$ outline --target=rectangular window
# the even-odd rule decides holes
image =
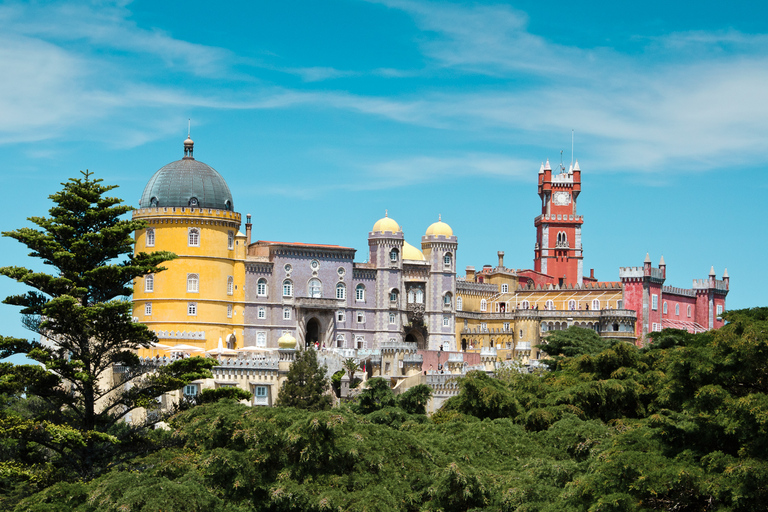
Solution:
[[[189,228],[188,233],[188,245],[192,247],[199,247],[200,243],[200,232],[198,228]]]
[[[357,315],[357,322],[360,323],[364,323],[365,321],[365,316],[363,312],[358,312]]]
[[[481,323],[481,330],[485,332],[486,330],[487,332],[487,323]]]
[[[508,293],[508,284],[502,284],[501,287],[501,292],[504,293]]]
[[[144,291],[150,293],[154,291],[154,277],[152,274],[145,276],[144,281],[145,287]]]
[[[450,327],[450,316],[446,315],[444,315],[443,318],[443,327]]]
[[[623,302],[624,301],[621,300],[617,301],[617,309],[623,309]]]
[[[269,405],[269,401],[268,390],[267,386],[261,386],[257,385],[253,387],[254,405]]]
[[[283,311],[283,319],[286,320],[290,320],[291,318],[291,308],[287,307],[285,307]]]
[[[652,302],[651,306],[652,310],[657,310],[658,308],[658,295],[654,294],[652,296]]]
[[[264,332],[257,332],[256,341],[256,346],[259,347],[266,347],[266,333]]]
[[[716,307],[717,314],[718,320],[720,320],[723,312],[723,305],[719,304]]]
[[[340,322],[344,322],[345,320],[345,315],[344,311],[338,311],[337,314],[337,321]]]
[[[389,313],[389,323],[391,324],[395,324],[396,322],[396,314],[394,313]]]
[[[510,327],[510,323],[506,322],[504,323],[503,324],[503,329],[506,331],[508,331]]]
[[[192,293],[199,293],[199,274],[187,274],[187,292]]]
[[[233,314],[233,306],[230,304],[228,304],[227,307],[227,318],[232,318]]]
[[[188,316],[196,316],[197,312],[197,303],[188,303]]]
[[[145,242],[146,247],[154,247],[155,243],[155,232],[153,228],[148,228],[146,232],[146,239],[145,237],[146,244]]]
[[[189,384],[184,386],[183,391],[184,396],[191,397],[195,397],[198,393],[198,386],[195,384]]]
[[[266,308],[262,307],[259,307],[258,309],[258,313],[257,315],[258,319],[265,319],[266,317]]]
[[[145,316],[151,316],[152,314],[152,303],[148,302],[146,303],[145,304]]]

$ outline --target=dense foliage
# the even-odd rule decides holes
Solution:
[[[657,334],[649,347],[642,349],[622,342],[595,348],[594,339],[579,335],[556,342],[574,352],[570,357],[561,352],[555,370],[529,374],[509,369],[493,378],[477,371],[460,380],[461,392],[430,418],[421,413],[429,390],[418,387],[395,396],[385,380],[371,379],[354,403],[331,410],[313,411],[285,407],[253,408],[225,400],[190,409],[172,418],[170,432],[156,432],[163,449],[132,459],[93,480],[58,483],[19,503],[16,510],[99,511],[157,510],[294,511],[347,510],[376,511],[456,510],[533,511],[760,511],[768,497],[768,308],[727,312],[728,325],[718,331],[694,335],[670,329]]]
[[[105,196],[115,186],[105,186],[86,171],[81,178],[64,182],[62,190],[50,196],[54,204],[48,216],[28,219],[40,229],[26,227],[2,233],[29,247],[32,256],[51,269],[50,274],[19,266],[0,268],[0,273],[32,288],[27,293],[6,298],[3,303],[20,306],[25,322],[41,339],[0,338],[0,358],[23,352],[42,366],[0,364],[0,491],[4,495],[22,494],[62,479],[90,478],[121,459],[147,450],[149,445],[139,429],[126,427],[120,418],[138,407],[154,406],[155,398],[192,380],[209,376],[215,361],[199,358],[185,359],[148,375],[140,364],[135,351],[157,340],[145,325],[132,322],[131,303],[125,297],[132,293],[133,280],[163,270],[160,265],[175,255],[161,252],[133,254],[133,231],[145,227],[143,222],[120,219],[132,209],[117,198]],[[113,378],[114,365],[119,366],[119,377]]]
[[[293,407],[313,411],[327,410],[331,408],[333,401],[329,380],[326,375],[326,367],[319,364],[316,351],[310,348],[305,348],[297,352],[294,360],[278,393],[278,399],[276,405],[280,407]]]

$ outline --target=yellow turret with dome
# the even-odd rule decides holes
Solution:
[[[398,223],[393,219],[388,217],[388,213],[389,212],[385,211],[385,217],[378,220],[374,225],[372,229],[372,233],[382,233],[386,232],[397,233],[402,231]]]
[[[447,237],[453,236],[452,228],[441,220],[441,216],[439,216],[439,220],[429,226],[425,234],[427,236],[439,236],[441,235]]]
[[[296,340],[290,333],[285,333],[278,339],[278,343],[279,349],[296,349]]]
[[[409,242],[404,241],[403,245],[402,254],[403,260],[420,261],[426,261],[424,254],[417,248],[408,243]]]

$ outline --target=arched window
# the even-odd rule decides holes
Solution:
[[[393,262],[393,263],[398,261],[399,257],[399,253],[398,249],[395,248],[390,251],[390,261]]]
[[[233,295],[234,289],[234,283],[233,276],[228,276],[227,281],[227,294],[229,295]]]
[[[457,311],[462,311],[463,307],[463,301],[462,297],[458,296],[456,300],[456,307]]]
[[[414,288],[412,288],[408,290],[407,299],[409,304],[410,303],[414,303],[415,301],[415,292]]]
[[[314,298],[322,298],[322,286],[320,280],[314,278],[309,281],[309,297]]]
[[[482,299],[480,303],[480,311],[484,311],[483,312],[487,310],[487,303],[486,299]]]
[[[267,294],[267,280],[264,278],[260,278],[257,283],[257,295],[260,296],[266,296]]]
[[[148,228],[146,231],[145,245],[148,247],[154,247],[155,243],[155,233],[154,228]]]
[[[365,299],[365,286],[361,283],[356,286],[355,295],[356,300],[359,301],[364,301]]]
[[[283,281],[283,296],[285,297],[289,297],[293,295],[293,285],[291,280],[287,279]]]
[[[445,307],[451,307],[452,303],[452,294],[449,292],[447,292],[444,296],[443,303]]]
[[[595,310],[599,310],[600,308],[600,302],[598,299],[594,299],[592,302],[592,309]]]
[[[389,297],[391,305],[392,304],[397,304],[399,299],[399,291],[396,289],[392,289],[390,292]]]
[[[144,291],[147,292],[153,292],[154,290],[154,275],[150,274],[144,277]]]
[[[228,249],[230,249],[230,250],[234,248],[234,231],[230,231],[232,230],[228,231]]]
[[[548,310],[553,310],[555,309],[554,302],[550,299],[546,301],[545,305],[545,309]]]
[[[676,304],[675,307],[675,315],[678,316],[679,316],[680,312],[680,308],[679,304]]]
[[[452,254],[450,253],[445,253],[444,258],[444,266],[446,267],[450,267],[452,264]]]
[[[200,243],[200,230],[197,228],[189,228],[188,233],[188,245],[191,247],[199,247]]]
[[[692,314],[692,309],[690,305],[688,305],[687,310],[687,317],[690,318]]]
[[[572,299],[568,301],[568,309],[571,310],[575,310],[576,308],[576,301]]]
[[[194,293],[199,292],[199,274],[188,274],[187,279],[187,292]]]
[[[346,297],[346,287],[344,283],[338,283],[336,286],[336,299],[345,299]]]
[[[415,303],[420,304],[424,303],[424,293],[422,289],[418,287],[415,291]]]
[[[663,304],[663,314],[667,314],[668,312],[668,308],[667,301],[664,301]]]
[[[528,309],[530,308],[530,304],[528,300],[523,300],[521,304],[522,309]]]

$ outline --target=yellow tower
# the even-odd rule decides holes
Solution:
[[[242,347],[244,320],[244,297],[246,238],[239,230],[242,215],[233,211],[233,202],[229,187],[217,171],[193,157],[193,141],[188,137],[184,142],[184,157],[163,167],[154,174],[145,187],[137,210],[133,211],[133,219],[146,220],[148,228],[136,232],[135,252],[168,251],[177,254],[177,259],[164,263],[165,271],[139,279],[134,283],[133,306],[134,316],[157,334],[161,344],[170,346],[187,345],[199,350],[186,349],[194,355],[217,347],[220,338],[229,348]]]

